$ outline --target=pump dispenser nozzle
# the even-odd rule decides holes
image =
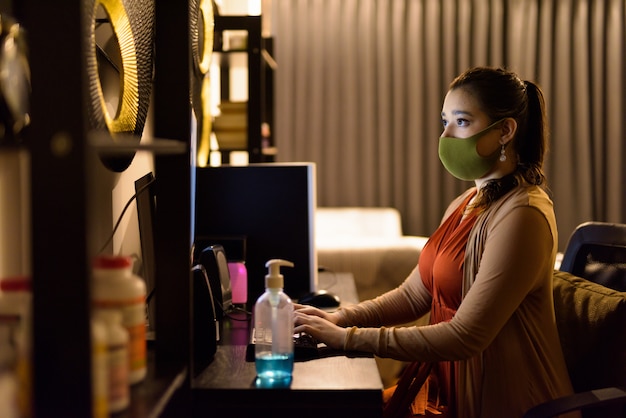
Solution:
[[[280,266],[294,267],[294,263],[286,260],[280,259],[272,259],[266,262],[265,267],[268,268],[268,273],[265,277],[265,287],[275,289],[284,287],[284,276],[280,272]]]

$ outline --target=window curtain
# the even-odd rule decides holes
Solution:
[[[479,65],[503,66],[517,72],[522,78],[538,82],[545,92],[551,129],[551,143],[545,166],[555,206],[560,234],[559,247],[562,251],[576,225],[589,220],[626,222],[626,150],[622,126],[625,112],[625,0],[435,0],[275,0],[271,3],[274,52],[278,66],[275,73],[275,118],[274,135],[278,151],[277,161],[314,161],[317,166],[318,206],[392,206],[401,210],[404,234],[430,235],[438,225],[447,203],[473,183],[456,180],[443,169],[437,155],[441,106],[450,81],[467,67]]]

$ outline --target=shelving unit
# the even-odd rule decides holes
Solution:
[[[92,415],[91,371],[89,261],[94,253],[93,237],[92,199],[100,194],[112,193],[110,189],[99,190],[91,168],[97,157],[87,141],[88,126],[85,114],[84,64],[82,46],[84,36],[81,13],[85,1],[44,2],[25,0],[14,5],[16,15],[28,32],[32,87],[31,104],[31,124],[24,142],[31,159],[33,318],[33,340],[32,384],[36,418],[55,417],[88,417]],[[186,408],[184,400],[189,392],[189,312],[191,197],[189,73],[189,11],[187,2],[156,0],[156,55],[153,112],[155,121],[153,130],[156,137],[179,141],[186,145],[186,153],[154,156],[156,176],[158,180],[158,213],[156,221],[156,295],[168,295],[158,298],[156,317],[158,333],[155,345],[149,352],[148,378],[132,389],[131,406],[123,417],[178,416]]]
[[[80,1],[68,2],[63,6],[50,2],[26,1],[23,8],[24,16],[22,20],[29,35],[29,45],[32,89],[31,102],[31,124],[26,140],[31,158],[33,293],[33,392],[36,418],[52,417],[62,412],[67,416],[91,416],[90,330],[88,240],[88,181],[86,127],[83,119],[84,99],[82,80],[82,58]],[[50,30],[49,22],[55,22],[56,30]]]
[[[261,35],[261,16],[241,16],[215,15],[215,25],[214,60],[218,61],[220,66],[220,98],[223,103],[231,99],[230,83],[231,62],[236,55],[244,55],[247,61],[248,90],[247,107],[247,147],[224,148],[220,145],[223,163],[229,163],[229,152],[234,151],[247,151],[250,163],[267,162],[273,161],[273,154],[268,150],[272,149],[271,138],[263,138],[261,127],[263,122],[273,126],[272,99],[272,86],[267,84],[273,74],[271,69],[263,58],[263,51],[271,51],[271,40],[263,39]],[[232,48],[224,49],[224,31],[247,31],[245,48]],[[219,141],[219,132],[217,136]]]

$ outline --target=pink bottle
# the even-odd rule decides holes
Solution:
[[[244,262],[240,261],[228,261],[228,267],[231,281],[232,293],[232,303],[236,305],[245,305],[247,302],[247,270]]]

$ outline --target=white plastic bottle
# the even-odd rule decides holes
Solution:
[[[106,328],[108,391],[108,409],[110,413],[116,413],[124,410],[130,405],[130,386],[128,378],[129,369],[128,366],[128,355],[129,335],[122,323],[122,315],[119,310],[109,309],[98,309],[94,311],[94,319],[103,323]]]
[[[256,302],[254,309],[255,333],[255,364],[258,378],[262,386],[280,386],[289,384],[292,376],[294,359],[293,336],[293,318],[294,306],[290,298],[283,292],[284,278],[280,273],[280,266],[286,266],[293,267],[293,263],[285,260],[273,259],[267,262],[268,273],[265,277],[265,291]]]
[[[31,318],[32,302],[31,281],[29,277],[19,276],[15,277],[0,279],[0,362],[16,384],[16,394],[15,405],[17,405],[17,416],[22,417],[32,417],[32,379],[31,372],[32,368],[31,347],[31,339],[32,327]]]
[[[131,385],[143,380],[147,374],[146,359],[146,286],[144,280],[132,273],[132,258],[125,256],[119,256],[105,255],[97,257],[94,261],[93,270],[92,303],[95,309],[117,309],[121,311],[123,316],[122,323],[127,330],[130,338],[128,351],[129,357],[129,381]]]
[[[92,372],[92,418],[109,418],[108,397],[109,392],[108,385],[108,332],[106,324],[101,319],[91,318],[91,338],[92,356],[91,360]]]

